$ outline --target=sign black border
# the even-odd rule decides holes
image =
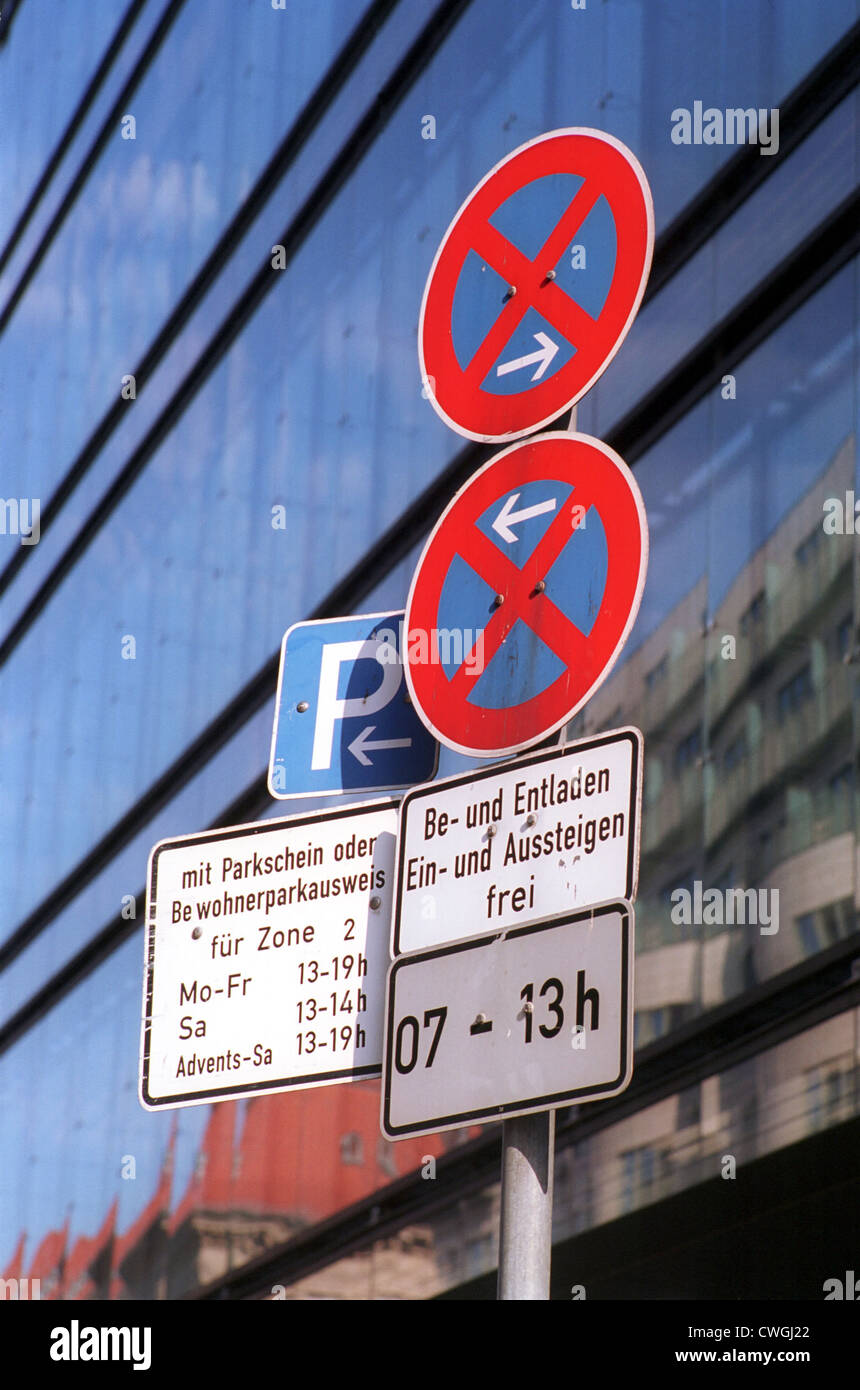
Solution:
[[[624,899],[633,902],[638,884],[638,868],[641,819],[641,788],[644,741],[643,733],[632,725],[623,727],[591,738],[564,743],[557,748],[514,757],[491,766],[418,786],[405,794],[400,803],[395,861],[391,941],[391,954],[395,958],[405,954],[400,943],[401,911],[401,890],[406,840],[406,817],[410,803],[429,796],[437,796],[449,787],[470,785],[543,762],[551,762],[574,753],[628,740],[632,746],[629,822],[631,829],[628,846],[628,860]],[[430,948],[417,947],[408,952],[422,951]],[[498,935],[498,930],[487,934]]]
[[[380,1123],[383,1135],[390,1140],[404,1139],[442,1130],[462,1127],[481,1122],[490,1122],[617,1094],[629,1085],[633,1072],[628,1016],[633,984],[635,915],[632,903],[622,899],[612,899],[592,907],[538,922],[397,957],[390,966],[386,987],[383,1058],[383,1085]],[[394,984],[396,974],[400,969],[463,951],[479,949],[501,942],[610,914],[620,913],[622,920],[621,1020],[618,1076],[611,1081],[598,1085],[545,1095],[524,1101],[513,1101],[490,1109],[482,1108],[432,1118],[417,1124],[394,1126],[390,1123],[390,1110],[393,1042]]]
[[[382,1066],[360,1067],[257,1083],[251,1082],[218,1091],[205,1090],[153,1098],[149,1089],[149,1069],[152,1035],[152,1006],[154,986],[158,858],[164,849],[181,849],[193,844],[221,842],[267,832],[282,827],[316,824],[381,810],[396,810],[400,804],[398,797],[382,797],[377,801],[328,810],[302,813],[295,815],[164,839],[156,844],[150,854],[147,879],[144,978],[144,1007],[142,1026],[138,1095],[142,1107],[149,1112],[207,1102],[217,1102],[240,1098],[244,1095],[312,1088],[326,1083],[380,1077]]]

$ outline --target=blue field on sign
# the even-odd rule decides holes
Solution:
[[[605,529],[598,510],[592,504],[547,571],[545,594],[586,638],[590,635],[602,604],[608,572],[608,547]],[[518,617],[506,638],[487,664],[468,697],[468,702],[478,708],[501,709],[521,704],[546,690],[565,672],[565,664],[528,622]],[[522,567],[573,490],[570,484],[549,479],[530,482],[501,495],[478,519],[476,525],[518,569]],[[458,553],[453,559],[441,590],[438,627],[482,632],[495,612],[495,589]],[[450,680],[461,664],[453,661],[442,664]],[[505,539],[505,530],[513,534],[514,540]],[[518,520],[518,513],[535,512]],[[497,520],[503,534],[492,525]]]
[[[404,788],[434,777],[439,746],[419,718],[409,699],[402,666],[402,612],[301,623],[289,629],[282,644],[281,671],[269,774],[269,790],[276,798]]]
[[[611,287],[617,259],[617,231],[614,216],[605,195],[600,195],[553,266],[556,286],[595,321],[600,317]],[[494,395],[516,396],[553,377],[571,361],[578,347],[531,302],[481,382],[482,389]],[[533,263],[584,181],[579,176],[562,173],[539,177],[511,194],[491,215],[490,224]],[[452,344],[461,369],[466,369],[499,317],[507,301],[510,285],[504,266],[489,265],[472,249],[464,260],[455,290],[452,312]]]

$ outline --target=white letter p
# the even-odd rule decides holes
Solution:
[[[376,636],[365,640],[327,644],[323,646],[311,768],[315,770],[330,768],[335,721],[352,717],[373,714],[387,705],[395,696],[402,680],[402,662],[392,663],[380,658],[379,648],[384,645]],[[382,679],[377,689],[366,696],[342,699],[337,695],[341,665],[346,662],[354,662],[364,658],[375,660],[381,669]]]

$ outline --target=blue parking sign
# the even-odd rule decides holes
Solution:
[[[288,629],[283,638],[268,782],[271,795],[278,799],[359,791],[402,789],[433,778],[438,763],[438,744],[414,710],[404,678],[402,647],[403,611],[297,623]]]

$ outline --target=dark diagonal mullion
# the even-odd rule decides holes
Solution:
[[[268,257],[252,278],[143,439],[89,515],[0,643],[0,667],[5,664],[20,641],[169,433],[283,273],[273,270]],[[389,120],[400,101],[471,0],[444,0],[347,140],[278,240],[285,249],[284,263],[288,265]]]
[[[131,0],[99,65],[87,86],[16,222],[0,254],[0,275],[5,268],[38,205],[91,107],[139,15],[148,0]]]
[[[142,54],[107,116],[54,216],[0,313],[0,335],[4,331],[22,297],[48,251],[58,231],[78,197],[102,151],[113,134],[140,81],[147,71],[184,4],[186,0],[169,0]]]
[[[787,98],[780,109],[784,118],[790,117],[790,128],[783,133],[778,153],[762,158],[758,146],[744,147],[711,180],[657,240],[653,269],[643,303],[647,303],[719,228],[770,173],[774,171],[856,83],[860,38],[859,21]],[[126,404],[120,400],[106,413],[42,512],[41,531],[43,535],[121,420]],[[183,311],[184,296],[134,374],[139,383],[151,374],[159,358],[181,328],[190,311]],[[31,556],[31,548],[19,546],[0,576],[0,596]],[[199,274],[203,293],[209,284],[210,258]],[[436,14],[424,33],[441,18]],[[185,295],[194,295],[196,280]],[[231,232],[228,228],[218,247]]]
[[[718,380],[723,363],[721,353],[741,358],[750,349],[747,334],[758,340],[764,322],[770,332],[830,275],[835,273],[854,251],[858,223],[843,211],[830,219],[798,252],[788,257],[768,278],[761,293],[753,293],[741,307],[744,334],[733,331],[733,314],[709,336],[705,358],[694,350],[611,433],[609,441],[633,463],[676,420],[679,383],[683,384],[686,409]],[[0,948],[0,969],[7,965],[155,814],[272,694],[277,660],[275,654],[228,705],[85,858],[29,915]],[[399,563],[427,532],[427,519],[437,514],[490,450],[469,443],[377,542],[310,617],[336,616],[338,612],[349,611]],[[699,374],[695,382],[690,381],[690,363],[696,359]],[[781,304],[777,295],[788,292],[788,301]],[[827,257],[818,254],[829,247]]]
[[[326,111],[336,98],[399,0],[376,0],[351,34],[249,193],[137,365],[132,369],[139,394],[222,270]],[[44,535],[123,419],[131,405],[118,396],[100,420],[41,511],[40,535]],[[10,586],[30,554],[30,547],[18,547],[0,575],[0,597]]]
[[[776,154],[763,156],[758,144],[743,145],[679,214],[661,234],[643,304],[647,304],[733,214],[812,132],[856,85],[860,76],[860,24],[859,20],[789,94],[779,107],[780,123],[779,147]]]
[[[679,409],[688,410],[720,381],[724,367],[743,358],[860,250],[860,194],[853,195],[822,228],[799,247],[741,305],[659,383],[648,397],[610,432],[607,442],[633,463],[677,421]],[[275,694],[278,660],[276,652],[168,769],[0,946],[0,970],[8,965],[189,780]],[[468,443],[308,616],[310,620],[351,612],[381,582],[427,533],[429,522],[441,513],[455,492],[492,452],[491,447]],[[258,781],[261,808],[266,804],[264,776]]]
[[[0,12],[0,46],[4,45],[8,40],[13,19],[20,8],[24,0],[6,0]]]

